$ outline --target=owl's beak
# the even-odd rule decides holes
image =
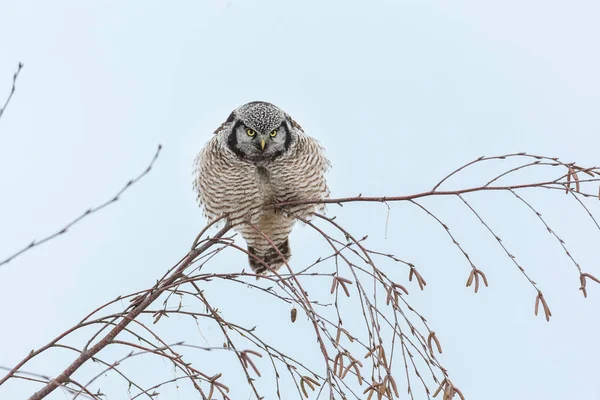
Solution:
[[[264,150],[266,144],[266,140],[263,138],[262,137],[260,144],[261,142],[261,150]]]

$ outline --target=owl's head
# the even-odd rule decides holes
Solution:
[[[256,162],[273,160],[288,150],[292,142],[292,130],[294,125],[285,112],[276,106],[266,102],[257,101],[243,105],[232,112],[226,123],[231,123],[227,141],[229,147],[240,159]]]

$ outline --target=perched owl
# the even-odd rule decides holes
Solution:
[[[274,210],[273,204],[283,202],[320,199],[330,196],[324,176],[330,165],[321,146],[316,140],[305,134],[301,126],[277,106],[266,102],[256,101],[241,106],[233,111],[196,158],[194,164],[194,187],[197,192],[199,203],[209,221],[226,214],[228,220],[243,237],[248,245],[248,252],[262,260],[273,270],[277,270],[284,262],[278,252],[253,226],[270,238],[287,261],[291,256],[288,238],[297,217],[307,217],[314,211],[323,209],[322,205],[303,205],[290,207],[285,210]],[[254,272],[260,274],[267,272],[266,265],[249,255],[249,264]]]

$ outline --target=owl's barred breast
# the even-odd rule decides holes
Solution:
[[[211,220],[225,214],[230,214],[232,221],[241,218],[256,223],[258,215],[267,212],[273,213],[273,209],[267,210],[268,206],[275,203],[305,200],[313,200],[328,197],[329,192],[323,175],[330,165],[322,154],[322,148],[312,139],[303,135],[298,138],[298,142],[293,151],[261,166],[237,159],[232,153],[220,148],[219,137],[214,137],[196,159],[195,180],[199,203],[204,208],[205,214]],[[316,207],[311,205],[291,207],[290,213],[304,217]]]

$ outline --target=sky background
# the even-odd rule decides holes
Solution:
[[[0,259],[59,228],[86,209],[111,197],[126,181],[143,170],[160,142],[165,147],[151,174],[123,196],[122,201],[82,222],[65,235],[0,268],[0,366],[10,367],[111,298],[151,286],[185,252],[204,222],[191,187],[192,160],[232,109],[248,101],[267,100],[282,107],[325,147],[333,167],[328,177],[334,198],[355,195],[402,195],[428,190],[452,169],[480,156],[526,151],[588,166],[600,164],[600,54],[598,50],[600,4],[595,1],[449,1],[182,1],[0,1],[0,103],[5,100],[18,62],[25,63],[12,101],[0,123]],[[530,210],[507,193],[474,193],[467,197],[541,287],[554,314],[550,323],[533,315],[535,293],[478,221],[457,198],[426,199],[422,202],[447,223],[491,284],[476,295],[463,286],[471,268],[437,223],[411,204],[393,204],[385,237],[387,207],[377,203],[328,208],[358,238],[368,234],[371,246],[415,263],[429,284],[422,293],[403,271],[400,282],[410,289],[409,301],[427,317],[445,349],[440,359],[468,399],[600,399],[598,369],[600,326],[600,285],[589,282],[587,300],[580,294],[577,272],[556,241]],[[291,347],[317,368],[322,368],[306,320],[291,328],[287,309],[254,292],[231,286],[206,289],[228,318],[257,328],[281,347]],[[600,277],[600,233],[573,199],[554,191],[523,191],[565,241],[584,270]],[[206,346],[221,346],[218,330],[171,319],[164,329],[171,339],[185,338]],[[292,234],[293,268],[314,261],[323,245],[309,228],[299,227]],[[29,363],[25,369],[53,376],[75,357],[72,353],[56,351]],[[474,185],[510,165],[476,168],[449,183],[448,189]],[[26,399],[38,386],[16,380],[0,387],[0,399]],[[108,376],[100,386],[115,399],[126,398],[125,386]],[[241,270],[246,264],[243,256],[230,252],[215,269]],[[233,385],[233,399],[251,398],[246,385]],[[238,365],[219,360],[231,380],[241,372]],[[137,371],[150,376],[158,372],[147,358]],[[591,210],[600,216],[600,202],[587,201]],[[177,390],[163,398],[192,398]],[[195,363],[210,369],[202,353]],[[521,177],[526,181],[544,176],[542,172]],[[58,390],[49,399],[68,398]],[[266,371],[269,363],[264,358],[259,366]]]

